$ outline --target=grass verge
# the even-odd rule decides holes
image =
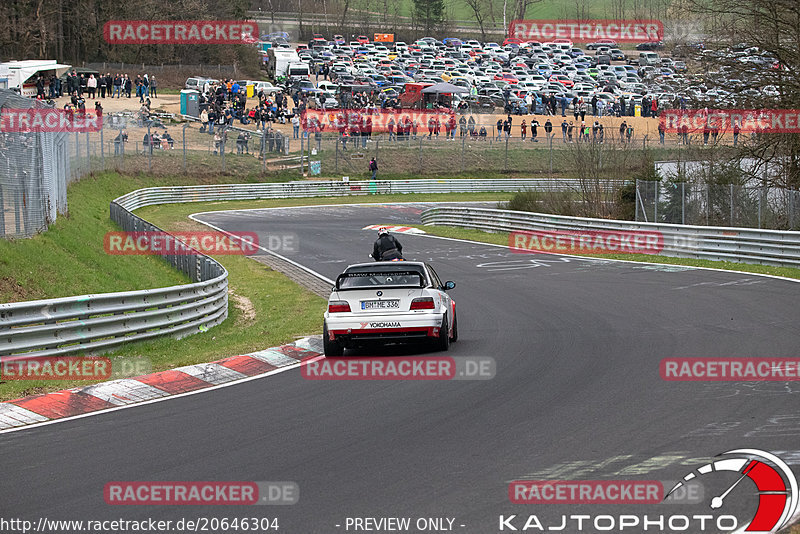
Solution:
[[[639,262],[702,267],[769,275],[800,279],[800,269],[787,267],[780,267],[730,262],[667,257],[642,254],[569,254],[573,255]],[[473,229],[439,226],[417,226],[432,235],[508,246],[509,233],[490,233]]]

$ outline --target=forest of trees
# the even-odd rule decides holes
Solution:
[[[76,65],[101,61],[155,64],[189,63],[238,64],[253,62],[257,65],[258,57],[253,48],[242,45],[159,45],[155,46],[131,45],[108,45],[103,38],[103,25],[109,20],[196,20],[200,19],[239,20],[247,18],[247,10],[251,7],[249,0],[142,0],[119,2],[108,2],[101,0],[1,0],[0,4],[0,19],[8,22],[0,26],[0,58],[4,60],[17,59],[55,59]]]

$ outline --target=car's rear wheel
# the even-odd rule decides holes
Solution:
[[[334,357],[343,356],[344,348],[342,344],[334,340],[330,340],[327,325],[324,325],[323,332],[323,343],[324,355],[327,357]]]
[[[439,336],[435,344],[437,350],[444,351],[448,351],[450,342],[449,327],[446,314],[443,319],[439,333]]]

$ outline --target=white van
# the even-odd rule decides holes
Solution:
[[[287,74],[288,77],[308,77],[310,74],[309,70],[309,66],[307,63],[299,62],[293,62],[288,65]]]
[[[639,66],[656,66],[660,65],[661,61],[660,57],[656,52],[649,51],[645,52],[641,52],[639,55]]]

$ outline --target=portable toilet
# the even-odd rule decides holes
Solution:
[[[642,107],[640,104],[636,104],[635,107],[635,111],[634,116],[637,117],[641,117],[642,115]]]
[[[246,97],[249,98],[253,98],[255,95],[255,84],[247,84],[246,87]]]
[[[180,99],[180,111],[182,115],[197,117],[199,116],[199,91],[192,89],[181,90]]]

